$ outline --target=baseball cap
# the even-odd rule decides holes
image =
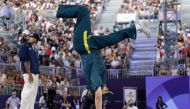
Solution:
[[[33,38],[37,39],[37,41],[40,41],[41,40],[38,33],[34,33],[30,34],[30,37],[35,37]]]

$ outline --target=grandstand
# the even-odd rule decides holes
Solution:
[[[190,54],[189,50],[190,44],[190,28],[188,19],[190,16],[188,13],[189,9],[188,7],[190,2],[187,0],[91,0],[91,3],[86,4],[84,0],[19,0],[21,1],[14,0],[8,1],[8,5],[2,2],[4,1],[0,1],[0,81],[0,109],[4,109],[7,100],[10,96],[13,89],[16,89],[19,97],[23,87],[24,81],[20,68],[20,62],[18,56],[18,51],[23,42],[27,40],[29,34],[35,32],[39,33],[42,40],[36,45],[39,50],[40,73],[40,78],[38,94],[35,105],[35,109],[40,109],[39,105],[39,101],[45,90],[52,88],[56,90],[55,101],[56,109],[60,108],[60,99],[63,93],[67,92],[67,95],[76,98],[77,105],[80,105],[82,93],[86,88],[86,82],[83,73],[83,68],[79,54],[73,50],[72,39],[73,32],[76,19],[59,19],[55,20],[51,18],[44,18],[41,12],[43,10],[53,10],[60,4],[74,5],[77,4],[82,5],[88,5],[91,11],[90,15],[93,26],[92,25],[93,35],[105,35],[126,28],[131,20],[136,20],[136,15],[141,21],[145,21],[151,30],[151,38],[147,39],[144,34],[138,31],[136,40],[125,40],[116,45],[108,47],[101,50],[102,56],[108,70],[108,81],[107,85],[110,90],[114,92],[114,96],[107,101],[107,107],[104,109],[121,109],[126,104],[130,97],[125,94],[125,90],[135,91],[135,98],[132,97],[135,102],[135,105],[140,109],[152,109],[146,99],[148,92],[146,88],[147,83],[146,78],[152,79],[151,77],[161,78],[167,76],[173,76],[177,77],[190,75]],[[169,108],[172,109],[186,109],[177,107],[177,103],[175,108]],[[4,10],[8,10],[9,15],[5,15]],[[76,105],[72,108],[80,109]],[[156,84],[156,80],[152,84]]]

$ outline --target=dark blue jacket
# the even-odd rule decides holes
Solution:
[[[24,62],[28,61],[29,63],[31,73],[35,74],[39,74],[40,73],[39,68],[38,52],[37,49],[33,48],[32,45],[31,45],[28,43],[24,43],[21,47],[19,51],[19,55],[18,53],[21,63],[21,68],[23,73],[26,73],[26,70],[24,66]]]

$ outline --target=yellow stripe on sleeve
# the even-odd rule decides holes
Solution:
[[[84,31],[83,36],[84,45],[86,50],[88,54],[92,52],[90,50],[89,47],[87,40],[87,31]]]

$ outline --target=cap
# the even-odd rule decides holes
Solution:
[[[35,37],[33,38],[37,39],[37,41],[41,40],[38,33],[33,33],[29,36],[31,37]]]

